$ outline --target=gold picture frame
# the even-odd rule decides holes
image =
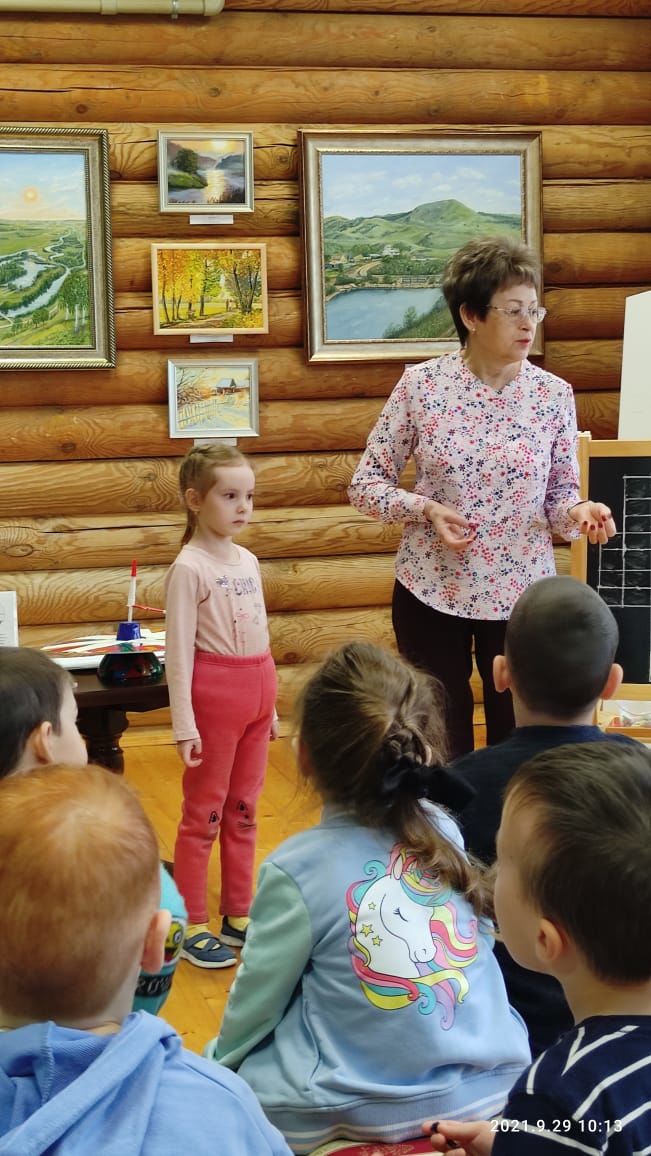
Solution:
[[[152,293],[154,333],[174,335],[259,334],[268,332],[266,245],[247,243],[194,243],[170,242],[152,244]]]
[[[443,265],[452,254],[472,237],[501,232],[516,233],[541,256],[542,252],[541,175],[541,133],[489,132],[445,133],[388,129],[367,131],[299,130],[307,356],[309,361],[387,360],[418,361],[458,347],[458,339],[439,287]],[[542,353],[543,334],[540,326],[532,352]]]
[[[110,236],[108,134],[105,129],[0,125],[0,369],[102,369],[115,367],[116,351]]]

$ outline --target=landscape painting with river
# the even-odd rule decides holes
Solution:
[[[90,296],[88,261],[88,233],[86,156],[82,153],[42,150],[7,150],[0,151],[0,347],[19,350],[40,349],[90,349],[95,343]]]

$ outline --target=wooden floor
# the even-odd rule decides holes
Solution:
[[[153,732],[141,727],[135,727],[124,736],[125,778],[136,790],[159,835],[162,858],[172,859],[175,834],[181,806],[181,783],[182,767],[167,731]],[[266,781],[258,809],[258,862],[289,835],[317,821],[320,808],[312,793],[299,785],[289,738],[281,738],[271,745]],[[206,1042],[218,1032],[226,999],[236,971],[232,968],[216,971],[202,970],[181,959],[178,965],[170,994],[162,1013],[183,1038],[187,1048],[200,1052]],[[218,932],[219,865],[217,853],[212,855],[209,890],[209,908],[214,914],[210,928]]]

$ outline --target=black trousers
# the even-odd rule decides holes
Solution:
[[[504,652],[504,639],[507,622],[466,618],[445,614],[427,606],[396,581],[393,594],[392,615],[394,629],[400,654],[419,668],[436,677],[443,685],[446,695],[446,721],[448,745],[451,760],[474,749],[473,717],[473,696],[470,684],[473,642],[477,667],[483,683],[487,738],[487,744],[492,745],[504,739],[514,727],[512,699],[509,691],[498,693],[493,683],[492,666],[494,656]]]

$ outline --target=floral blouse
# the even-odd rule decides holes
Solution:
[[[499,392],[473,376],[458,351],[406,369],[387,402],[370,436],[348,492],[351,502],[360,511],[386,522],[405,524],[395,566],[397,579],[422,602],[444,613],[476,619],[507,620],[518,595],[535,580],[555,573],[552,532],[571,539],[580,533],[567,510],[579,500],[576,413],[571,385],[525,360],[518,375]],[[477,531],[474,540],[460,553],[445,546],[424,514],[425,500],[433,499],[464,515]],[[417,475],[413,493],[399,485],[403,467],[413,455]]]

